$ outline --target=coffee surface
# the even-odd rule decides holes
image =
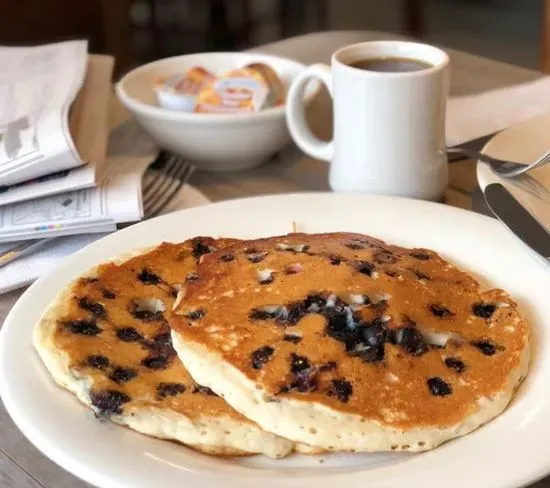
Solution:
[[[424,61],[410,58],[390,57],[380,57],[376,58],[369,58],[356,60],[348,65],[361,70],[380,72],[412,72],[419,71],[433,67],[431,64]]]

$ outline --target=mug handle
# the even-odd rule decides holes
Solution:
[[[313,78],[319,79],[326,87],[331,97],[333,96],[332,89],[332,75],[330,71],[330,67],[324,64],[315,64],[308,67],[299,73],[293,81],[289,90],[287,98],[286,113],[286,119],[289,131],[292,137],[299,148],[307,154],[315,158],[331,162],[333,155],[333,141],[325,142],[316,137],[311,131],[307,123],[304,110],[303,95],[308,82]]]

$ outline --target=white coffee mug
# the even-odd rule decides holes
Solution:
[[[310,156],[331,162],[329,182],[333,191],[375,193],[431,200],[440,199],[448,182],[448,172],[445,149],[445,110],[448,87],[448,57],[441,49],[419,43],[396,41],[382,41],[360,43],[342,48],[333,54],[330,67],[323,64],[312,65],[298,75],[289,89],[286,110],[286,118],[290,133],[298,146]],[[307,124],[302,100],[306,85],[313,78],[318,78],[325,84],[333,99],[333,141],[323,142],[313,135]],[[349,66],[355,61],[378,58],[403,58],[421,61],[429,66],[418,71],[396,72],[369,71]]]

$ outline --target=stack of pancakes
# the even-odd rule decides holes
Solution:
[[[70,390],[98,415],[155,437],[175,440],[206,453],[220,455],[263,454],[279,458],[294,451],[309,453],[324,451],[423,451],[474,430],[502,412],[528,371],[529,331],[514,302],[503,290],[482,291],[477,281],[430,250],[398,248],[364,235],[334,232],[330,234],[295,234],[251,241],[199,237],[177,244],[166,243],[98,266],[60,292],[36,327],[34,342],[43,361],[57,383]]]

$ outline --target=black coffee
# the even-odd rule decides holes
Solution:
[[[361,59],[348,64],[350,66],[362,70],[380,72],[414,72],[434,67],[431,64],[420,60],[410,58],[390,57],[381,57],[377,58]]]

